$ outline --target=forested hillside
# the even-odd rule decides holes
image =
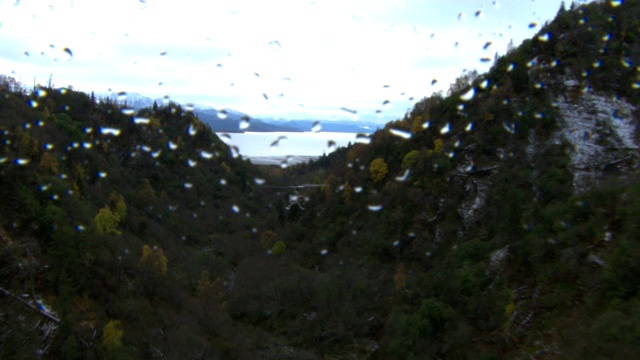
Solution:
[[[173,103],[136,112],[70,89],[40,87],[27,91],[7,76],[0,83],[0,217],[1,357],[36,358],[418,359],[441,358],[637,358],[640,354],[640,186],[638,172],[640,81],[640,1],[612,1],[565,8],[534,37],[496,60],[488,74],[465,73],[443,94],[423,98],[406,116],[352,145],[313,162],[292,167],[257,167],[239,157],[190,112]]]

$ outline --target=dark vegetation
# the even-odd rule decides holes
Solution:
[[[356,144],[311,163],[290,168],[258,167],[237,157],[191,113],[174,104],[138,112],[138,125],[117,104],[75,91],[48,87],[26,91],[6,76],[0,83],[0,301],[0,358],[272,358],[276,359],[417,358],[637,358],[640,354],[640,184],[635,170],[609,175],[600,185],[578,194],[573,190],[568,144],[550,141],[559,124],[553,99],[558,96],[580,96],[580,91],[597,91],[624,98],[636,107],[640,104],[638,78],[640,2],[628,1],[616,8],[607,3],[560,9],[556,20],[540,29],[549,39],[535,37],[498,59],[489,73],[462,76],[446,97],[436,94],[419,102],[409,114],[373,134],[370,144]],[[313,183],[325,186],[300,190],[303,208],[289,201],[294,190],[273,186]],[[565,87],[564,79],[580,79],[578,90]],[[466,102],[459,98],[473,86],[477,94]],[[480,196],[484,205],[471,212],[471,203]],[[399,131],[413,134],[409,140],[393,135]],[[536,144],[533,155],[525,149]]]

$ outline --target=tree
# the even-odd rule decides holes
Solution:
[[[283,241],[279,240],[273,245],[272,250],[272,254],[277,255],[278,255],[283,252],[286,248],[286,244]]]
[[[455,93],[466,89],[470,85],[478,78],[479,74],[476,69],[469,71],[465,69],[463,72],[450,86],[448,93],[449,96]]]
[[[38,165],[37,170],[39,174],[44,175],[54,175],[58,174],[59,169],[57,160],[54,155],[46,151],[42,156]]]
[[[107,234],[111,234],[120,235],[121,233],[117,228],[120,221],[120,218],[117,213],[112,212],[108,206],[104,206],[106,207],[101,208],[98,213],[93,220],[96,225],[98,233],[103,235]]]
[[[104,327],[102,341],[102,345],[109,350],[113,350],[122,346],[122,342],[121,339],[123,335],[123,331],[121,327],[122,326],[121,321],[117,320],[110,320]]]
[[[124,197],[115,191],[114,191],[110,194],[109,199],[109,201],[113,204],[115,209],[115,213],[118,217],[120,222],[121,221],[125,218],[127,210],[127,205],[126,205]]]
[[[265,250],[270,249],[273,245],[277,239],[277,235],[274,231],[270,230],[265,230],[261,235],[261,244]]]
[[[346,181],[344,185],[343,192],[343,198],[346,203],[350,203],[351,202],[352,194],[353,190],[349,182],[350,181]]]
[[[413,168],[418,161],[420,153],[418,150],[412,150],[404,156],[402,163],[402,168],[405,169]]]
[[[395,286],[396,291],[400,291],[406,287],[407,273],[404,264],[401,263],[398,267],[396,273],[393,278]]]
[[[386,176],[388,172],[388,168],[386,162],[381,158],[376,158],[371,162],[369,170],[370,170],[371,177],[374,182],[381,182]]]
[[[143,245],[142,254],[140,261],[141,266],[151,269],[154,272],[161,275],[166,275],[167,269],[167,259],[160,247],[151,248],[148,244]]]

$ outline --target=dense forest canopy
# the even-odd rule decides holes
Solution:
[[[640,80],[640,1],[612,1],[566,6],[533,37],[495,60],[489,73],[465,72],[446,94],[436,93],[419,101],[409,113],[359,142],[308,163],[290,167],[256,166],[225,144],[190,109],[169,101],[137,112],[114,100],[51,85],[29,88],[7,75],[0,76],[0,357],[85,359],[104,358],[346,359],[479,358],[636,358],[640,353],[640,186],[638,175]]]

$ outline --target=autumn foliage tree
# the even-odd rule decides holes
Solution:
[[[142,250],[142,255],[140,261],[140,265],[145,268],[151,269],[155,273],[161,275],[166,275],[167,269],[167,259],[163,252],[162,248],[158,247],[151,248],[149,245],[145,244]]]
[[[371,177],[374,182],[381,182],[385,178],[388,173],[388,168],[386,162],[381,158],[376,158],[371,162],[369,170],[370,170]]]

